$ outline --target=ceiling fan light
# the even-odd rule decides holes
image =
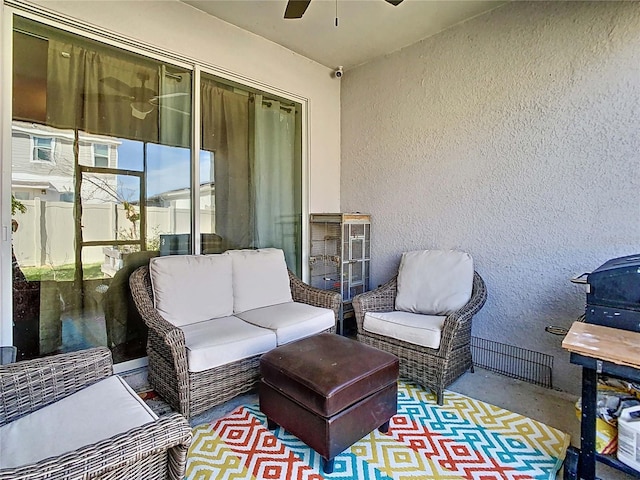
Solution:
[[[144,120],[148,114],[152,112],[154,108],[151,104],[144,102],[133,102],[129,105],[131,106],[132,116],[140,120]]]

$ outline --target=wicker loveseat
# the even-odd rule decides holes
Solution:
[[[176,413],[158,418],[120,378],[112,374],[111,352],[106,348],[101,347],[83,351],[31,360],[0,366],[0,479],[78,479],[82,478],[103,479],[183,479],[187,453],[191,440],[191,429],[185,418]]]
[[[177,411],[190,418],[253,388],[259,380],[259,359],[262,354],[279,345],[325,331],[334,332],[341,301],[339,294],[310,287],[297,278],[287,269],[282,251],[276,249],[236,250],[214,255],[186,255],[154,258],[148,267],[140,267],[130,276],[130,285],[135,304],[149,329],[147,346],[149,383]]]
[[[442,404],[444,389],[473,366],[470,346],[472,321],[473,317],[483,306],[488,295],[483,279],[473,268],[471,257],[461,252],[446,251],[416,251],[403,254],[399,274],[375,290],[358,295],[352,300],[357,326],[357,337],[359,341],[394,354],[400,358],[400,376],[415,382],[436,392],[437,404]],[[419,298],[398,303],[399,279],[405,281],[405,289],[409,295],[418,296],[436,290],[439,295],[439,300]],[[464,265],[464,281],[461,289],[458,284],[450,288],[448,284],[459,272],[460,264]],[[427,278],[435,288],[416,288],[417,277]],[[407,262],[418,260],[412,274],[407,274]],[[435,308],[444,310],[439,312],[428,311]],[[469,291],[460,297],[460,290]],[[447,308],[447,304],[454,305],[453,309]]]

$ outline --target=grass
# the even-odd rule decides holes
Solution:
[[[44,280],[69,281],[74,280],[75,268],[75,264],[66,264],[52,267],[51,266],[29,267],[21,267],[22,272],[29,281]],[[83,280],[100,279],[105,277],[101,270],[101,262],[88,264],[83,265]]]

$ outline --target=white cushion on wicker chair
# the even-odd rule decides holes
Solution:
[[[283,250],[272,248],[253,250],[230,250],[226,252],[232,257],[233,273],[234,313],[242,312],[271,305],[293,301],[290,286],[290,282]]]
[[[254,326],[234,316],[228,316],[194,324],[186,325],[181,328],[184,333],[187,352],[188,371],[198,372],[264,353],[276,347],[276,335],[272,331]]]
[[[149,266],[150,277],[154,296],[154,305],[162,317],[176,326],[181,326],[204,321],[209,319],[233,315],[233,297],[232,284],[230,280],[232,273],[232,265],[231,258],[224,254],[213,254],[211,255],[179,255],[151,258]]]
[[[335,316],[333,310],[296,302],[288,302],[247,311],[235,315],[249,323],[276,333],[278,346],[280,345],[327,330],[335,325]]]
[[[100,441],[153,421],[158,418],[132,389],[120,377],[113,375],[56,402],[0,427],[0,468],[12,468],[37,462],[43,459],[63,454]]]
[[[392,312],[367,312],[364,317],[363,326],[364,330],[368,332],[426,347],[435,349],[439,348],[441,337],[441,333],[445,322],[446,316],[426,315],[400,311],[394,311]]]
[[[448,315],[463,307],[470,299],[472,294],[474,270],[472,257],[468,253],[450,250],[423,250],[403,253],[399,269],[397,283],[397,294],[395,302],[395,310],[432,315]]]

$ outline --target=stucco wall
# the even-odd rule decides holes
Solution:
[[[451,248],[469,251],[488,286],[489,300],[474,322],[474,335],[555,355],[554,387],[578,393],[579,369],[569,364],[559,337],[544,332],[546,324],[568,326],[584,311],[585,291],[569,281],[572,276],[592,270],[611,258],[640,252],[640,2],[514,2],[373,62],[344,73],[341,96],[342,131],[341,209],[372,213],[372,284],[381,284],[396,271],[401,251],[428,248]]]

